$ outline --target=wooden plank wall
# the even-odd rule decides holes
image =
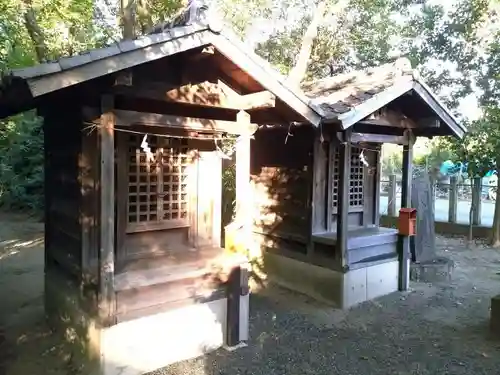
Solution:
[[[82,273],[87,277],[91,278],[93,282],[97,282],[98,274],[99,230],[100,215],[99,214],[100,204],[99,173],[100,169],[99,152],[99,136],[96,130],[90,132],[86,129],[86,125],[82,123],[82,140],[81,138],[82,150],[79,160],[79,169],[81,185],[81,201],[80,214],[82,238],[81,253],[82,251]]]
[[[81,249],[82,239],[82,233],[80,223],[80,213],[81,201],[79,160],[82,148],[81,141],[81,125],[78,108],[73,108],[65,106],[44,113],[44,142],[46,161],[45,181],[46,187],[46,214],[48,218],[46,228],[46,259],[57,263],[63,270],[77,278],[81,279],[82,263]]]
[[[287,138],[288,128],[261,129],[257,132],[251,144],[251,176],[254,193],[255,212],[259,214],[254,223],[255,231],[264,235],[297,241],[304,245],[308,243],[311,230],[310,221],[314,130],[308,126],[291,130],[292,135]],[[302,252],[306,251],[305,246],[300,246]]]

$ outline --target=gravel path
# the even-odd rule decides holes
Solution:
[[[198,359],[183,362],[155,372],[149,375],[266,374],[284,374],[291,375],[320,374],[367,375],[446,374],[461,375],[500,374],[500,341],[488,336],[490,298],[500,292],[500,251],[490,249],[478,242],[468,249],[460,238],[447,238],[439,237],[437,242],[440,254],[452,258],[456,265],[453,281],[447,284],[433,285],[412,283],[412,290],[406,294],[396,293],[361,305],[346,312],[331,309],[306,298],[281,289],[271,291],[271,297],[251,296],[251,340],[248,347],[231,353],[221,350]]]
[[[271,290],[268,297],[251,296],[251,341],[248,347],[231,353],[223,350],[155,372],[149,375],[208,375],[212,374],[291,375],[324,374],[362,375],[443,374],[462,375],[500,375],[500,341],[488,337],[489,302],[492,296],[500,293],[500,250],[492,250],[478,243],[468,250],[460,239],[439,237],[437,241],[440,254],[454,259],[456,267],[452,283],[440,285],[412,284],[413,291],[403,294],[397,293],[365,304],[346,312],[335,310],[296,294],[280,289]],[[63,375],[78,374],[68,365],[72,362],[60,352],[59,344],[45,325],[43,311],[43,225],[23,216],[3,215],[0,211],[0,375]]]

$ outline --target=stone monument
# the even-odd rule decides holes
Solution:
[[[431,182],[427,174],[422,174],[413,178],[411,199],[412,207],[416,208],[417,212],[417,222],[416,235],[411,238],[410,245],[412,261],[410,267],[410,280],[415,281],[431,282],[436,281],[446,281],[450,280],[454,264],[450,259],[437,255],[436,251],[435,236],[435,227],[433,198]]]

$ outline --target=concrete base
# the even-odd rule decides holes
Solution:
[[[410,266],[410,278],[412,281],[433,283],[431,282],[446,282],[451,280],[454,267],[454,262],[450,259],[443,257],[437,257],[430,261],[419,263],[412,263]]]
[[[490,321],[490,326],[492,333],[498,336],[500,336],[500,295],[497,295],[491,299]]]
[[[398,260],[393,260],[388,262],[354,270],[344,273],[313,265],[283,256],[267,252],[263,256],[263,267],[267,276],[268,280],[284,287],[310,296],[316,299],[336,306],[343,309],[348,308],[360,303],[394,292],[398,290]]]
[[[226,298],[204,303],[195,304],[121,323],[111,327],[99,327],[96,323],[96,319],[84,308],[85,302],[73,285],[62,277],[57,277],[53,273],[46,277],[46,312],[53,328],[64,336],[65,349],[74,361],[73,366],[82,369],[82,373],[93,375],[138,375],[158,369],[180,361],[196,357],[225,345],[226,332],[227,302]],[[249,295],[241,297],[240,320],[240,339],[248,340]]]

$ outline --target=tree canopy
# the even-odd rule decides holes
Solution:
[[[496,122],[500,92],[499,76],[500,72],[500,26],[497,0],[455,0],[451,7],[448,1],[423,0],[211,0],[208,5],[215,7],[240,36],[253,42],[250,47],[286,75],[306,58],[305,72],[299,69],[298,80],[320,78],[359,68],[378,65],[400,56],[407,56],[429,85],[438,92],[460,118],[469,117],[468,109],[458,104],[472,93],[487,110],[480,122],[471,122],[472,133],[464,144],[485,134],[491,138],[495,132],[488,131]],[[124,37],[125,24],[132,21],[130,32],[134,35],[144,34],[154,25],[169,19],[187,4],[187,0],[52,0],[0,0],[0,71],[31,65],[99,46]],[[40,123],[30,112],[0,122],[0,203],[33,207],[41,200],[36,188],[19,189],[10,172],[22,169],[26,179],[36,184],[41,182],[42,145]],[[447,146],[458,154],[464,150],[450,141]],[[468,150],[467,157],[474,158],[482,165],[487,162]],[[492,153],[500,150],[492,140]],[[27,150],[39,157],[26,158]],[[317,25],[310,24],[315,18]],[[305,43],[308,35],[311,42]]]

